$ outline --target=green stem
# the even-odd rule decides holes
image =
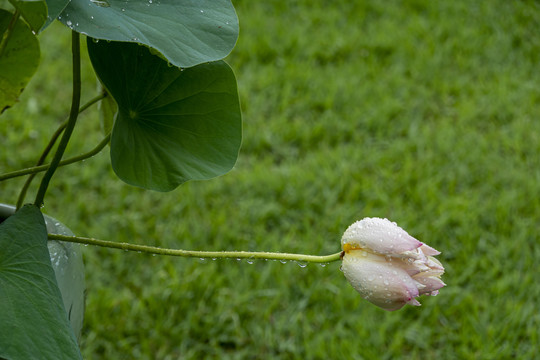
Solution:
[[[58,164],[59,167],[67,165],[87,159],[97,154],[107,145],[110,140],[111,134],[109,133],[95,148],[91,150],[86,153],[63,160]],[[13,172],[7,173],[0,175],[0,181],[30,174],[34,174],[45,171],[49,168],[51,164],[45,164],[39,166],[18,170]]]
[[[151,254],[162,255],[185,257],[208,258],[216,259],[218,258],[251,259],[280,260],[305,262],[308,263],[327,263],[339,260],[341,252],[329,255],[322,256],[287,253],[263,252],[231,251],[200,251],[162,248],[144,245],[139,245],[128,243],[121,243],[89,238],[52,234],[48,234],[49,240],[56,240],[105,247]]]
[[[57,140],[63,131],[67,127],[68,119],[61,124],[52,136],[48,144],[42,153],[35,166],[39,166],[43,164],[46,158],[52,149]],[[27,179],[24,184],[20,192],[16,205],[17,211],[22,205],[28,189],[31,183],[35,177],[37,173],[32,173]],[[79,109],[79,114],[94,104],[106,97],[107,93],[104,92],[89,101]],[[61,166],[62,162],[58,165]]]
[[[79,33],[72,31],[72,54],[73,90],[71,110],[67,125],[63,135],[49,168],[43,177],[34,203],[36,206],[41,207],[50,181],[60,162],[75,126],[79,111],[81,92],[81,75],[80,52],[80,38]]]
[[[2,56],[4,51],[11,36],[16,23],[20,16],[20,12],[17,8],[14,13],[7,28],[4,33],[0,42],[0,57]]]

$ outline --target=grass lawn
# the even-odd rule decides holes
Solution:
[[[244,120],[244,139],[239,159],[233,171],[214,180],[187,183],[170,193],[149,192],[123,184],[113,173],[106,150],[90,160],[58,170],[46,197],[44,211],[66,223],[77,235],[185,249],[282,251],[324,255],[339,251],[342,232],[353,222],[367,216],[388,217],[412,235],[443,252],[439,258],[447,268],[440,296],[420,298],[422,305],[388,313],[363,300],[347,282],[336,262],[324,266],[266,261],[206,260],[157,257],[100,248],[84,247],[88,295],[82,350],[87,359],[533,359],[540,345],[539,276],[540,252],[540,8],[534,1],[348,1],[241,1],[234,1],[242,27],[237,46],[227,60],[237,75]],[[70,32],[57,23],[40,36],[43,57],[40,69],[17,105],[0,116],[0,173],[31,166],[57,126],[68,115],[70,96]],[[83,114],[67,153],[79,154],[93,147],[100,139],[98,112],[93,108]],[[1,202],[15,203],[23,178],[0,182]],[[84,100],[96,96],[95,79],[86,56],[84,60]],[[26,199],[31,200],[37,188],[37,180]]]

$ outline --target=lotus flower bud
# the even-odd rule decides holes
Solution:
[[[444,267],[434,256],[441,253],[417,240],[396,224],[386,219],[376,218],[366,218],[353,224],[344,233],[341,242],[343,252],[341,269],[352,286],[360,293],[363,298],[384,309],[390,311],[398,310],[406,304],[421,306],[416,297],[424,294],[433,296],[438,294],[438,290],[446,285],[440,278],[444,271]]]

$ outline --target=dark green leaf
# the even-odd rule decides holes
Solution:
[[[100,120],[102,131],[105,135],[109,134],[112,130],[114,122],[114,119],[117,113],[118,108],[114,99],[109,93],[108,96],[101,100],[98,104],[99,111],[100,115]]]
[[[47,4],[48,12],[46,24],[43,26],[42,30],[47,27],[50,23],[58,18],[58,17],[66,7],[70,1],[71,0],[45,0]]]
[[[40,61],[40,54],[39,43],[36,37],[26,23],[19,18],[14,27],[4,50],[0,55],[0,113],[13,105],[37,69]],[[10,12],[0,9],[0,40],[6,32],[13,15]]]
[[[158,56],[152,55],[146,47],[133,44],[88,40],[88,50],[93,65],[101,80],[118,103],[118,113],[113,130],[111,144],[111,159],[114,170],[121,179],[130,184],[159,191],[170,191],[185,181],[207,179],[223,174],[231,169],[236,160],[241,142],[241,117],[235,76],[229,66],[221,61],[201,65],[183,70],[170,66]]]
[[[189,67],[202,63],[222,59],[229,54],[236,42],[238,35],[238,20],[234,9],[229,0],[72,0],[61,15],[61,21],[74,30],[94,38],[100,39],[141,43],[159,51],[173,64],[179,67]]]
[[[26,205],[0,225],[0,357],[12,360],[19,359],[82,359],[81,355],[64,307],[61,295],[56,282],[55,274],[51,266],[50,257],[47,245],[47,232],[43,217],[38,208],[32,205]]]
[[[44,0],[9,0],[13,6],[21,11],[21,15],[28,24],[34,33],[38,32],[44,24],[47,18],[47,6]]]

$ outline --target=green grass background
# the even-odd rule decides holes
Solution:
[[[233,171],[214,180],[187,183],[169,194],[144,191],[121,183],[111,170],[107,150],[90,160],[58,170],[45,200],[45,212],[64,221],[77,235],[177,248],[211,250],[256,250],[328,254],[339,251],[341,234],[353,221],[369,216],[388,217],[412,235],[443,252],[439,257],[448,270],[442,279],[448,284],[437,297],[421,297],[422,305],[388,313],[363,300],[345,280],[337,262],[323,266],[265,261],[207,260],[158,257],[92,247],[84,248],[88,294],[82,352],[89,359],[533,359],[540,344],[539,285],[540,163],[540,8],[535,1],[322,1],[241,1],[234,1],[242,28],[237,46],[227,60],[237,74],[244,120],[244,139],[239,159]],[[57,23],[40,36],[43,57],[40,68],[21,98],[21,102],[0,117],[0,173],[31,166],[57,125],[68,115],[70,96],[70,32]],[[84,113],[67,153],[74,155],[90,149],[101,139],[97,110]],[[14,203],[24,179],[0,182],[1,201]],[[96,95],[95,79],[86,56],[84,60],[84,100]],[[27,200],[35,194],[36,182]]]

